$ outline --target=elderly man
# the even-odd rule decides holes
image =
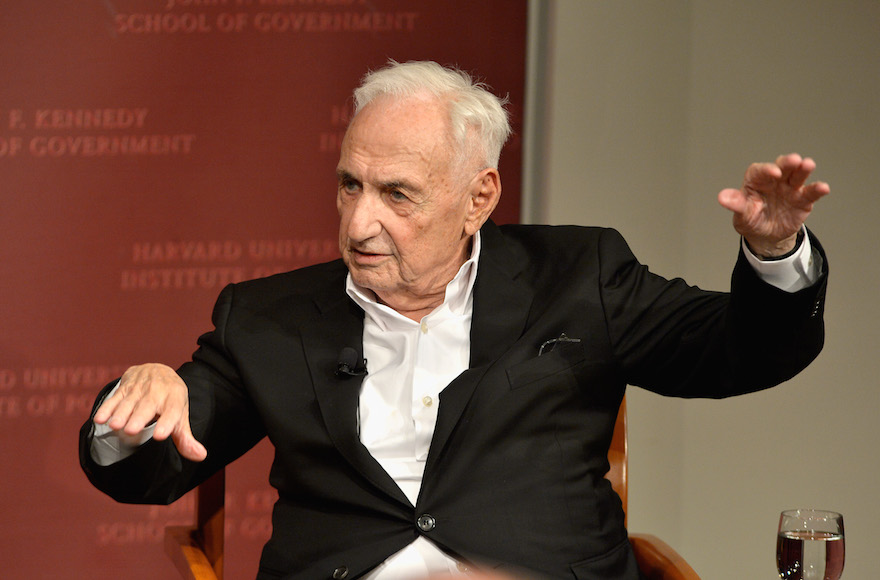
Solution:
[[[280,493],[258,578],[314,579],[323,578],[416,578],[470,567],[498,568],[544,578],[638,579],[619,501],[605,478],[606,455],[618,407],[627,383],[680,397],[725,397],[770,387],[800,372],[821,350],[826,270],[821,248],[802,225],[816,200],[829,192],[826,183],[806,183],[815,163],[794,154],[748,168],[742,190],[723,190],[719,197],[744,239],[730,294],[707,292],[653,275],[638,263],[616,231],[596,228],[494,225],[489,218],[502,192],[497,160],[510,130],[502,102],[463,72],[421,62],[394,64],[368,75],[356,93],[356,112],[344,140],[337,170],[341,260],[225,288],[214,309],[214,330],[201,337],[192,361],[176,371],[156,363],[133,368],[101,394],[82,432],[81,463],[92,482],[121,502],[172,502],[268,435],[276,450],[270,480]]]

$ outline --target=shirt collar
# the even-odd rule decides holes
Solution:
[[[447,284],[443,303],[424,318],[426,318],[441,310],[449,311],[453,315],[460,316],[468,313],[472,305],[472,296],[481,248],[481,241],[480,232],[476,231],[472,239],[471,256],[460,268],[455,277]],[[378,303],[373,292],[356,284],[349,273],[346,278],[346,291],[350,298],[381,325],[389,320],[403,316],[386,305]]]

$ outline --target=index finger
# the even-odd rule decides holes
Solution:
[[[783,177],[783,168],[778,163],[771,163],[754,163],[749,166],[746,172],[745,179],[745,185],[751,184],[754,186],[767,184],[775,182]]]
[[[119,387],[120,382],[119,380],[113,389],[110,395],[105,398],[104,401],[100,404],[93,417],[93,421],[97,424],[105,424],[112,417],[115,410],[122,397]]]
[[[815,161],[809,157],[803,158],[797,154],[790,154],[785,156],[781,156],[776,160],[783,173],[783,179],[793,188],[798,189],[803,186],[816,167]]]

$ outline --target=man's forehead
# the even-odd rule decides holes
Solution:
[[[384,181],[421,176],[447,168],[452,158],[453,149],[443,120],[430,105],[420,109],[417,102],[407,102],[406,106],[398,106],[396,100],[388,103],[370,103],[353,119],[343,140],[338,170],[362,179],[366,179],[365,171],[371,173],[371,178]]]
[[[364,133],[371,138],[393,138],[398,136],[410,141],[444,142],[449,143],[452,129],[446,102],[436,97],[419,96],[405,97],[382,96],[368,104],[352,119],[348,132]]]

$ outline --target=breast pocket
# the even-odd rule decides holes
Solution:
[[[545,381],[567,382],[566,377],[575,380],[577,369],[583,365],[586,359],[583,343],[579,342],[567,342],[559,345],[550,352],[515,365],[507,369],[507,375],[512,390],[541,383]]]

